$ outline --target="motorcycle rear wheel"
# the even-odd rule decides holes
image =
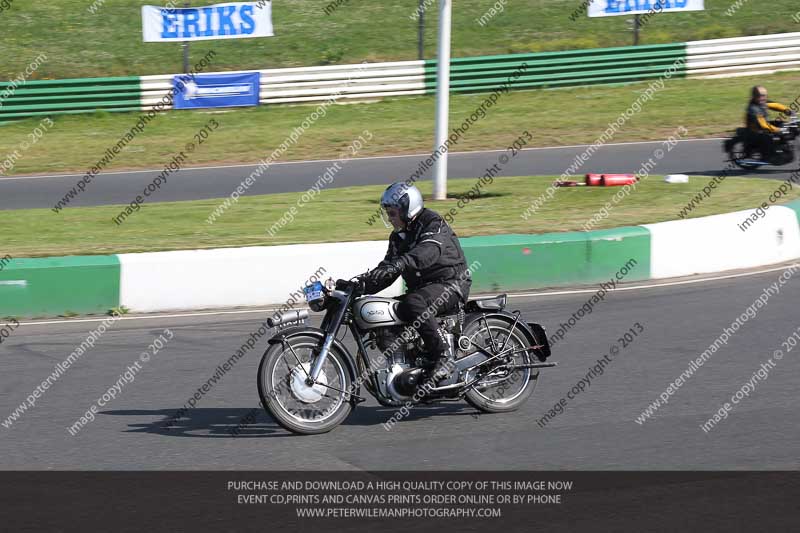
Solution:
[[[514,411],[524,404],[533,393],[538,380],[539,371],[535,369],[514,369],[492,373],[474,385],[465,395],[465,400],[476,409],[488,413],[497,413]],[[471,323],[464,333],[474,345],[480,346],[493,354],[493,347],[516,350],[529,346],[528,340],[520,328],[511,329],[511,323],[498,318],[488,318],[486,322],[479,320]],[[530,353],[526,351],[512,355],[512,364],[527,364],[533,362]]]
[[[283,343],[271,344],[263,356],[258,371],[258,390],[261,402],[267,412],[284,428],[294,433],[306,435],[328,432],[343,422],[351,412],[353,406],[345,391],[351,390],[352,380],[345,357],[335,347],[331,347],[316,384],[309,386],[306,380],[320,347],[320,338],[309,335],[298,335]]]
[[[745,142],[740,137],[733,140],[730,146],[729,152],[730,160],[740,168],[747,170],[754,170],[759,168],[763,165],[745,163],[746,160],[755,158],[755,154],[758,154],[759,160],[762,156],[762,154],[749,148]]]

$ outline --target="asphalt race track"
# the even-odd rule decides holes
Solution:
[[[535,395],[518,413],[481,416],[464,402],[416,408],[389,432],[382,425],[396,412],[371,400],[359,406],[345,423],[326,436],[294,437],[276,425],[259,405],[255,374],[266,343],[266,336],[170,430],[162,427],[269,316],[267,309],[129,317],[117,323],[26,412],[8,427],[0,427],[3,450],[0,469],[49,469],[130,470],[149,469],[362,470],[423,469],[482,470],[498,469],[691,470],[755,469],[786,470],[799,468],[800,404],[796,394],[800,345],[792,352],[781,345],[800,325],[794,306],[800,295],[800,281],[791,280],[648,420],[641,424],[634,420],[782,273],[780,267],[720,276],[623,286],[577,323],[553,349],[559,368],[543,370]],[[26,322],[0,344],[0,422],[5,419],[99,324],[101,319]],[[160,194],[161,202],[226,197],[255,167],[244,166],[183,169]],[[78,180],[77,175],[0,178],[0,209],[49,208]],[[552,333],[585,303],[595,288],[514,296],[509,303],[527,318],[541,323]],[[719,139],[683,141],[661,161],[656,173],[718,174],[725,165]],[[382,183],[411,175],[422,155],[358,159],[348,162],[331,187]],[[128,202],[159,172],[155,171],[107,173],[96,178],[74,205],[102,205]],[[67,431],[166,327],[176,335],[75,437]],[[330,163],[319,161],[276,164],[248,193],[257,194],[306,190]],[[504,168],[503,175],[559,175],[583,147],[527,149]],[[658,148],[658,143],[607,144],[579,171],[632,172]],[[568,400],[566,410],[542,427],[537,422],[638,322],[645,330],[578,396]],[[750,395],[708,434],[700,428],[779,348],[787,352]],[[498,159],[498,151],[451,154],[450,177],[479,176]],[[761,173],[776,179],[788,177],[789,170]]]
[[[395,412],[370,400],[358,407],[346,422],[327,435],[296,437],[279,428],[259,407],[255,374],[267,341],[265,337],[169,431],[161,427],[263,321],[268,310],[185,316],[131,317],[117,323],[10,428],[0,427],[0,469],[350,470],[355,469],[541,470],[546,469],[637,470],[706,470],[725,469],[792,470],[800,467],[800,400],[796,394],[800,347],[787,351],[781,344],[800,324],[795,305],[800,297],[800,275],[791,280],[681,387],[654,417],[640,425],[634,419],[782,273],[782,266],[720,279],[666,281],[622,286],[574,326],[553,350],[558,368],[543,371],[536,393],[518,413],[480,416],[464,402],[416,408],[390,432],[382,426]],[[100,322],[66,320],[20,326],[0,347],[0,421],[5,418]],[[551,333],[590,297],[595,289],[510,297],[510,307],[545,325]],[[66,431],[166,327],[176,335],[92,421],[73,437]],[[645,329],[581,394],[567,402],[567,409],[543,428],[536,422],[564,396],[636,321]],[[719,425],[706,434],[700,427],[780,348],[786,354]],[[256,421],[234,437],[232,430],[256,407]]]
[[[169,177],[169,185],[159,190],[157,199],[162,202],[228,197],[257,166],[250,165],[217,167],[186,168]],[[74,175],[0,177],[0,209],[52,208],[81,177]],[[407,179],[428,155],[412,155],[354,159],[346,163],[328,188],[373,184],[387,184],[394,179]],[[652,173],[664,174],[675,173],[718,175],[726,165],[720,139],[683,140],[662,159]],[[72,201],[71,206],[126,204],[138,195],[161,172],[156,170],[104,173],[94,178],[85,191]],[[326,170],[332,161],[275,163],[249,190],[248,195],[301,191],[309,189]],[[523,151],[502,168],[501,176],[538,175],[561,175],[572,163],[575,157],[586,149],[582,146],[528,149]],[[651,157],[662,141],[609,145],[602,146],[576,173],[580,176],[587,172],[634,172]],[[499,160],[500,152],[451,153],[449,160],[449,177],[454,178],[480,177]],[[795,166],[764,169],[757,175],[777,179],[786,179]],[[744,172],[733,171],[730,175],[749,175]],[[431,177],[430,171],[422,179]]]

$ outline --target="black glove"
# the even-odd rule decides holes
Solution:
[[[369,274],[368,279],[370,283],[376,286],[381,286],[394,280],[397,276],[401,274],[404,263],[401,258],[396,258],[388,261],[383,261],[374,269]]]

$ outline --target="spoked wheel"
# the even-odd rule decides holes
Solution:
[[[281,426],[290,431],[300,434],[315,434],[327,432],[343,422],[352,410],[352,405],[345,391],[350,391],[352,381],[344,356],[332,346],[315,384],[309,384],[308,380],[315,357],[319,350],[320,340],[315,336],[298,335],[282,343],[272,344],[262,358],[258,374],[258,389],[262,404]]]
[[[467,392],[465,398],[470,405],[482,411],[492,413],[513,411],[520,407],[534,391],[538,378],[539,371],[535,369],[514,369],[515,365],[532,363],[531,357],[527,351],[521,351],[505,358],[508,362],[505,370],[498,370],[485,376]],[[495,354],[506,352],[512,353],[530,345],[523,333],[518,329],[511,330],[511,324],[503,320],[492,318],[485,320],[476,320],[469,325],[464,333],[470,340],[473,346],[480,346],[490,353]]]
[[[759,168],[764,165],[755,164],[747,162],[750,160],[759,159],[763,156],[758,151],[751,148],[741,139],[736,139],[732,144],[729,153],[732,161],[739,167],[746,170],[753,170]]]

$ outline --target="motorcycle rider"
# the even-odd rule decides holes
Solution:
[[[750,144],[759,151],[762,161],[766,162],[770,160],[773,150],[773,135],[781,133],[780,121],[768,122],[768,110],[778,111],[785,115],[793,113],[790,108],[779,103],[768,101],[766,88],[762,86],[753,86],[751,93],[751,98],[746,111],[746,126],[751,134]]]
[[[440,215],[424,207],[421,193],[415,186],[396,181],[386,188],[381,198],[382,218],[387,228],[393,228],[385,258],[366,277],[366,290],[370,295],[379,292],[392,284],[399,276],[403,277],[408,289],[407,293],[401,297],[397,309],[398,317],[408,323],[427,316],[417,328],[430,358],[436,362],[431,375],[437,381],[448,377],[454,357],[454,347],[449,347],[447,340],[438,326],[436,316],[446,310],[455,308],[459,302],[466,303],[472,282],[465,257],[456,234]]]

